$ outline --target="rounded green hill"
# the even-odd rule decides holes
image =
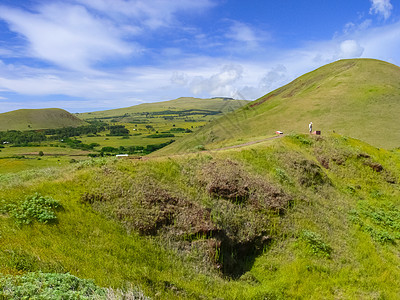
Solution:
[[[397,119],[400,108],[400,68],[390,63],[372,59],[350,59],[335,62],[324,66],[300,77],[288,84],[250,103],[246,106],[213,122],[193,135],[179,141],[166,148],[162,152],[192,151],[198,145],[203,145],[210,149],[230,144],[240,144],[246,141],[255,140],[272,135],[278,130],[285,132],[308,132],[308,125],[311,120],[314,124],[314,130],[320,130],[324,134],[335,132],[363,140],[377,147],[392,148],[400,146],[400,124]]]
[[[47,109],[21,109],[0,114],[0,131],[11,130],[29,130],[53,128],[58,128],[67,127],[71,126],[74,127],[87,124],[72,114],[62,109],[56,108],[49,108]]]

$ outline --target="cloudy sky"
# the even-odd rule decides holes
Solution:
[[[255,99],[307,72],[338,59],[364,57],[380,59],[400,65],[400,0],[309,0],[305,1],[291,0],[280,1],[272,0],[89,0],[0,0],[0,112],[23,108],[61,107],[71,112],[81,112],[123,107],[149,102],[168,100],[183,96],[207,97],[222,96],[244,99]]]

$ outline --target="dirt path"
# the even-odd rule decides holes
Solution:
[[[230,149],[243,147],[246,146],[255,144],[263,142],[270,140],[276,139],[285,136],[284,134],[280,134],[280,135],[275,136],[260,140],[254,141],[249,142],[242,144],[231,146],[216,149],[208,150],[205,151],[218,151]]]
[[[264,142],[270,140],[281,138],[286,135],[284,134],[280,134],[282,135],[279,135],[267,138],[261,140],[253,141],[241,144],[226,147],[214,149],[200,151],[200,153],[204,153],[220,151],[237,148],[239,148],[255,144]],[[179,154],[175,154],[163,156],[154,156],[150,157],[146,156],[133,158],[133,157],[128,159],[139,159],[144,161],[147,160],[159,158],[174,157],[191,154],[193,153],[181,153]]]

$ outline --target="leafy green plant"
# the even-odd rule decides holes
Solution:
[[[26,197],[24,201],[14,204],[10,204],[6,205],[4,210],[14,219],[16,223],[21,225],[25,224],[27,225],[32,223],[35,221],[42,223],[48,223],[56,221],[57,217],[54,211],[62,207],[59,202],[50,197],[44,197],[37,193],[34,194],[34,195]]]
[[[310,249],[313,254],[325,256],[325,257],[330,258],[331,254],[333,250],[332,247],[323,241],[321,236],[318,234],[314,232],[307,230],[303,230],[302,234],[301,235],[301,239],[306,242]]]
[[[281,168],[275,168],[275,174],[278,179],[281,183],[293,184],[292,180],[291,179],[287,173]]]
[[[3,299],[106,299],[106,291],[100,287],[96,286],[92,280],[81,279],[67,273],[65,274],[59,274],[49,273],[36,272],[32,273],[28,273],[21,276],[8,276],[0,277],[0,297]]]
[[[366,204],[362,204],[364,205],[359,205],[359,209],[350,211],[350,220],[355,224],[359,225],[360,229],[370,234],[370,235],[373,240],[383,244],[386,243],[395,243],[396,240],[400,239],[400,212],[397,208],[393,206],[380,208],[375,208]]]
[[[305,135],[295,134],[290,134],[289,136],[292,140],[297,142],[303,145],[309,146],[312,145],[312,141],[305,137]]]

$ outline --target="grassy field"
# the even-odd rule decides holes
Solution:
[[[368,59],[354,59],[334,62],[302,76],[290,83],[233,112],[228,114],[203,128],[193,135],[165,148],[162,152],[166,154],[171,154],[180,151],[192,151],[197,145],[202,145],[209,149],[218,148],[226,144],[240,144],[242,140],[250,140],[272,135],[277,129],[286,133],[295,132],[308,132],[308,125],[311,120],[314,124],[314,130],[320,130],[324,134],[335,132],[363,140],[377,147],[391,148],[400,147],[400,125],[395,112],[400,110],[399,93],[400,83],[400,67],[381,61]]]
[[[89,151],[84,151],[77,149],[54,147],[10,147],[2,148],[0,154],[0,174],[4,174],[18,172],[24,170],[28,170],[42,168],[64,166],[76,161],[88,159]],[[41,150],[43,152],[43,156],[38,155]]]
[[[99,158],[58,167],[0,175],[2,214],[0,218],[0,273],[14,275],[39,271],[57,273],[68,272],[81,278],[92,278],[99,287],[126,288],[139,287],[146,295],[156,299],[339,299],[397,299],[400,292],[398,285],[400,279],[398,243],[400,239],[400,152],[378,149],[360,141],[338,135],[316,137],[295,134],[279,139],[243,148],[138,161]],[[55,199],[63,208],[54,210],[57,220],[46,224],[34,219],[28,226],[18,223],[30,217],[21,211],[16,215],[11,208],[34,203],[27,198],[35,193]]]
[[[71,126],[76,127],[86,123],[68,112],[64,110],[56,108],[49,108],[47,109],[22,109],[4,113],[0,113],[0,131],[13,130],[32,130],[48,128],[58,128]]]

